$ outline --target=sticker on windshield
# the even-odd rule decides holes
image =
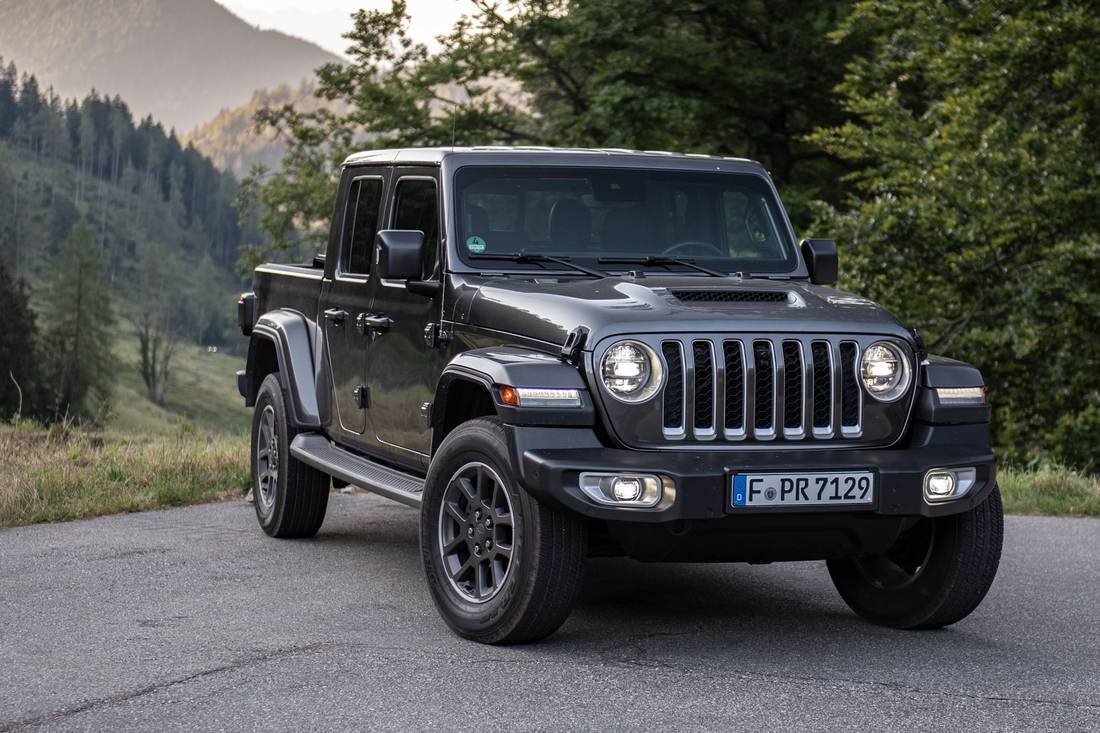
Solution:
[[[472,235],[466,239],[466,245],[469,251],[476,254],[484,252],[486,248],[486,243],[484,239],[476,235]]]

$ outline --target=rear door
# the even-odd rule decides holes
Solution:
[[[398,462],[416,466],[426,466],[431,443],[428,417],[437,381],[445,360],[444,351],[429,344],[425,337],[425,329],[431,324],[438,324],[441,313],[441,296],[429,297],[409,292],[403,282],[378,279],[374,284],[373,313],[392,320],[388,329],[379,333],[371,344],[368,361],[368,381],[371,397],[371,421],[378,444]],[[438,169],[409,167],[393,169],[387,229],[421,230],[425,236],[425,255],[422,267],[422,280],[438,280],[441,276],[442,211]]]
[[[367,350],[369,340],[357,323],[360,315],[369,313],[371,294],[371,270],[375,237],[383,210],[382,205],[388,170],[384,168],[352,170],[345,174],[346,197],[340,234],[339,255],[322,304],[322,315],[333,389],[334,417],[331,429],[358,443],[366,430],[368,401],[366,387]]]

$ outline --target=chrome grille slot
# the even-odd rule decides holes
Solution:
[[[857,369],[859,347],[856,343],[847,341],[840,344],[841,360],[841,433],[847,437],[858,437],[861,433],[861,422],[862,394],[856,373]]]
[[[811,351],[813,378],[812,387],[812,425],[814,435],[818,437],[831,437],[833,426],[833,416],[832,363],[830,346],[827,342],[819,341],[813,341],[811,345]]]
[[[740,341],[723,341],[723,353],[725,365],[724,396],[724,418],[725,438],[735,440],[743,439],[746,434],[746,385],[745,360],[743,346]]]
[[[755,377],[753,434],[756,439],[767,440],[775,436],[776,389],[778,385],[776,370],[777,366],[771,341],[759,340],[753,342],[754,372]]]
[[[666,438],[680,438],[684,436],[684,401],[685,397],[684,380],[684,367],[680,343],[676,341],[664,341],[660,347],[666,363],[667,375],[667,383],[663,393],[664,433]]]
[[[803,433],[804,382],[802,348],[800,341],[787,340],[782,342],[784,384],[783,419],[784,435],[789,438],[801,438]]]
[[[694,365],[694,408],[693,423],[695,438],[700,439],[708,439],[713,437],[715,433],[714,415],[717,386],[711,342],[707,340],[697,340],[692,343],[692,354]]]

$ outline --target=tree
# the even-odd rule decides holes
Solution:
[[[260,111],[256,119],[288,139],[288,151],[277,173],[258,167],[243,183],[238,207],[248,214],[260,203],[261,228],[269,237],[270,247],[246,250],[243,270],[270,252],[293,252],[321,245],[326,237],[339,161],[356,148],[493,143],[662,149],[757,157],[771,168],[799,222],[807,221],[805,201],[812,197],[841,201],[835,181],[841,168],[828,152],[804,139],[818,124],[840,124],[845,118],[830,89],[841,80],[846,59],[863,38],[854,34],[832,44],[818,40],[844,16],[848,3],[784,0],[748,4],[714,0],[513,0],[474,0],[474,13],[460,21],[435,54],[408,36],[405,2],[394,0],[389,11],[358,11],[349,35],[351,63],[319,68],[316,96],[335,105],[301,113],[290,104]]]
[[[182,304],[175,288],[168,287],[168,279],[162,275],[159,252],[147,252],[144,259],[140,292],[142,297],[135,313],[134,320],[139,342],[139,370],[146,388],[149,399],[156,404],[164,405],[173,360],[182,329],[182,324],[178,316]]]
[[[1100,468],[1094,436],[1100,429],[1100,357],[1100,239],[1100,169],[1096,165],[1100,128],[1100,17],[1088,4],[1062,0],[980,0],[966,4],[905,0],[889,4],[861,2],[838,34],[870,33],[873,51],[852,61],[841,88],[847,109],[859,120],[819,132],[813,139],[856,169],[847,179],[857,192],[843,206],[823,209],[815,231],[842,239],[847,284],[881,301],[923,331],[932,350],[978,363],[993,392],[997,440],[1006,458],[1022,462],[1047,453],[1086,469]]]
[[[10,275],[1,257],[0,259],[0,313],[4,313],[4,327],[0,329],[0,419],[8,419],[18,415],[41,418],[46,416],[46,402],[38,357],[37,330],[35,316],[29,305],[29,292],[24,281],[15,281]]]
[[[110,295],[104,284],[105,263],[92,230],[84,223],[79,223],[64,243],[44,303],[45,343],[55,415],[59,417],[80,417],[94,420],[101,416],[110,396],[114,370],[114,361],[111,351],[113,339],[114,314]]]

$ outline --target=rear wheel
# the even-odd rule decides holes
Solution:
[[[253,418],[251,450],[252,492],[257,518],[264,531],[273,537],[286,538],[312,537],[322,525],[327,505],[330,478],[326,475],[290,455],[289,444],[297,432],[289,422],[282,387],[276,374],[270,374],[264,380],[258,393]]]
[[[997,486],[982,504],[967,512],[938,518],[924,518],[900,536],[895,544],[884,554],[860,558],[828,561],[828,569],[838,592],[853,611],[873,623],[900,629],[931,629],[950,625],[968,616],[983,600],[996,574],[1001,553],[1003,537],[1003,510]]]
[[[536,641],[552,633],[568,618],[580,590],[587,543],[585,522],[540,503],[519,487],[513,477],[502,427],[496,419],[477,419],[459,426],[445,440],[434,457],[426,480],[421,519],[421,551],[429,587],[438,610],[451,628],[463,637],[494,644]]]

